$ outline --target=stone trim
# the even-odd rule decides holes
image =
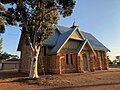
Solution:
[[[83,67],[82,63],[83,64],[81,57],[81,55],[78,55],[77,58],[77,62],[78,60],[77,65],[78,69],[78,73],[83,73],[84,72]]]

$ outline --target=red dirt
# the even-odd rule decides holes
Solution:
[[[102,71],[92,72],[88,72],[80,74],[78,73],[71,74],[57,75],[47,75],[45,76],[41,75],[39,79],[35,80],[30,80],[26,77],[28,76],[27,74],[19,73],[15,71],[0,71],[0,90],[43,90],[47,89],[52,90],[119,90],[120,88],[120,69],[111,69],[107,71]],[[64,87],[68,87],[69,88],[64,88]]]

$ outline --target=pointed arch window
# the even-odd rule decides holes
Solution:
[[[70,54],[71,65],[72,64],[73,66],[73,54]]]
[[[66,54],[66,64],[69,64],[68,58],[68,54]]]

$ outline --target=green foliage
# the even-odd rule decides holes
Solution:
[[[0,1],[4,4],[13,3],[17,3],[18,0],[2,0]]]
[[[0,33],[4,33],[5,31],[5,23],[3,18],[1,16],[0,19]]]
[[[114,60],[113,61],[114,64],[120,64],[120,56],[116,56],[116,59]]]
[[[62,16],[63,14],[63,17],[70,16],[73,10],[75,3],[75,1],[73,0],[57,0],[58,3],[60,8],[59,11]]]
[[[0,53],[0,60],[2,60],[9,59],[11,55],[5,52],[4,53]]]
[[[0,33],[4,33],[5,29],[5,25],[4,27],[5,24],[5,21],[2,15],[8,12],[7,11],[7,10],[1,2],[0,3]]]
[[[62,15],[64,17],[70,16],[72,13],[75,3],[75,1],[73,0],[1,0],[1,2],[5,4],[10,3],[13,5],[16,5],[16,8],[8,8],[7,14],[3,14],[8,24],[14,25],[16,21],[20,23],[20,25],[22,28],[22,33],[25,33],[27,36],[28,34],[30,35],[30,39],[32,43],[33,44],[38,43],[42,43],[42,41],[48,37],[53,31],[55,27],[55,23],[56,25],[60,15]]]
[[[120,60],[120,56],[116,56],[116,59],[119,60]]]
[[[108,55],[107,58],[109,65],[112,65],[113,63],[110,59]]]
[[[12,55],[5,52],[0,52],[0,61],[7,59],[9,59],[11,57],[16,58],[20,58],[16,55]]]

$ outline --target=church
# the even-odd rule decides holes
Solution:
[[[107,70],[108,68],[108,63],[106,54],[109,50],[99,41],[91,34],[80,30],[81,29],[77,26],[69,27],[60,26],[57,26],[51,36],[49,36],[45,41],[44,39],[42,50],[42,56],[43,60],[40,60],[39,58],[38,65],[38,70],[40,74],[43,74],[43,68],[45,72],[45,74],[56,74],[73,73],[82,73],[87,71],[91,72],[99,70]],[[22,33],[21,35],[18,47],[18,51],[22,52],[21,53],[20,58],[20,62],[19,71],[29,73],[30,67],[29,47],[25,44],[25,37]]]

